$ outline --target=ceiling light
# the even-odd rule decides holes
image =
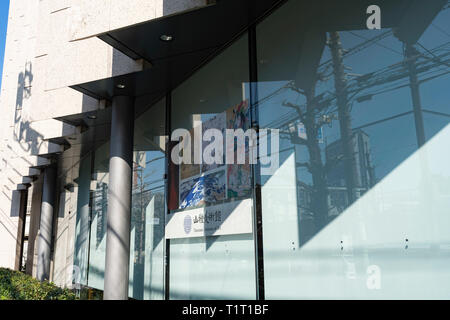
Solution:
[[[173,40],[173,37],[170,35],[166,35],[164,34],[160,36],[160,40],[161,40],[165,42],[169,42]]]
[[[95,115],[90,115],[86,117],[89,118],[87,119],[93,120],[97,119],[97,116]]]
[[[124,89],[126,86],[123,84],[118,84],[117,87],[119,89]]]

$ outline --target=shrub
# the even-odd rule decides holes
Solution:
[[[2,268],[0,268],[0,300],[75,300],[76,298],[75,294],[70,289],[62,289],[51,283],[47,282],[40,282],[30,276],[20,272]]]

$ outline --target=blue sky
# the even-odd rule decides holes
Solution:
[[[0,75],[2,75],[4,58],[5,43],[7,27],[8,18],[9,4],[9,0],[0,0]],[[2,76],[1,78],[0,76],[0,88],[1,86]]]

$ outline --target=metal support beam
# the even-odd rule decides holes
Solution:
[[[42,195],[41,212],[40,224],[38,240],[38,250],[37,273],[36,278],[40,281],[49,280],[50,276],[50,264],[52,241],[53,218],[55,205],[56,194],[56,167],[51,166],[44,169],[44,179]]]
[[[252,171],[252,178],[254,205],[255,254],[257,258],[255,267],[257,271],[255,275],[257,286],[256,297],[259,301],[265,299],[264,263],[263,236],[262,207],[261,168],[259,162],[257,164],[251,165]],[[258,99],[258,86],[257,43],[256,26],[251,26],[248,31],[249,68],[250,88],[250,101],[251,123],[252,128],[257,132],[257,145],[259,145],[259,109],[257,103]]]
[[[107,223],[106,254],[104,285],[104,300],[128,300],[129,268],[130,242],[131,207],[131,195],[133,148],[134,116],[134,99],[126,96],[118,96],[113,98],[112,111],[109,174],[108,200]]]

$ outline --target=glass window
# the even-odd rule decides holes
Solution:
[[[163,99],[151,107],[135,120],[133,171],[132,182],[132,205],[130,243],[129,296],[136,299],[146,299],[151,300],[164,298],[164,223],[165,201],[165,184],[164,180],[165,168],[165,100]],[[86,157],[80,167],[80,190],[84,190],[79,196],[79,212],[82,213],[85,208],[89,209],[87,218],[79,214],[80,218],[84,217],[84,223],[77,223],[86,230],[81,233],[85,237],[78,236],[80,243],[76,246],[82,248],[81,239],[89,249],[82,261],[83,265],[87,265],[87,285],[93,288],[103,290],[104,286],[108,196],[109,170],[109,155],[110,145],[108,141],[96,149],[92,156]],[[86,196],[86,190],[90,190],[90,198],[83,200]],[[84,252],[79,248],[80,256]]]
[[[130,257],[130,269],[129,295],[135,299],[156,300],[164,299],[164,242],[165,188],[165,182],[164,177],[166,165],[165,149],[167,140],[165,134],[165,99],[162,99],[143,114],[135,120],[134,149],[134,166],[133,170]]]
[[[105,259],[106,255],[106,242],[108,195],[109,173],[109,163],[110,143],[108,142],[99,147],[94,153],[93,165],[93,169],[90,182],[91,197],[90,202],[90,227],[89,252],[88,286],[92,288],[103,290],[104,286]]]
[[[190,137],[191,145],[181,151],[182,156],[190,156],[192,162],[184,162],[176,166],[172,160],[169,169],[170,188],[169,205],[170,213],[166,220],[166,237],[170,238],[170,299],[254,299],[256,294],[254,241],[252,231],[252,193],[250,165],[240,164],[226,164],[219,149],[215,149],[209,154],[222,160],[210,164],[201,157],[201,162],[196,161],[196,157],[207,154],[209,142],[217,142],[224,149],[224,139],[220,143],[218,135],[224,137],[225,129],[240,129],[244,131],[250,128],[250,116],[247,91],[248,77],[248,39],[246,34],[172,92],[171,133],[181,129]],[[218,130],[212,139],[206,138],[209,129]],[[180,144],[187,142],[185,134]],[[196,146],[203,137],[204,143]]]
[[[257,26],[258,86],[258,107],[260,128],[280,129],[279,168],[272,174],[262,176],[262,198],[265,292],[266,299],[301,299],[305,298],[336,299],[371,299],[450,298],[447,283],[450,278],[449,231],[450,223],[448,190],[450,181],[450,155],[449,98],[450,10],[444,8],[446,1],[415,2],[406,8],[403,1],[381,1],[381,29],[368,30],[366,8],[361,1],[338,2],[321,0],[312,2],[290,0]]]
[[[87,285],[88,256],[89,254],[89,237],[90,195],[91,165],[92,157],[92,153],[90,152],[80,160],[77,191],[77,208],[75,232],[74,251],[74,259],[73,282],[75,284]]]

